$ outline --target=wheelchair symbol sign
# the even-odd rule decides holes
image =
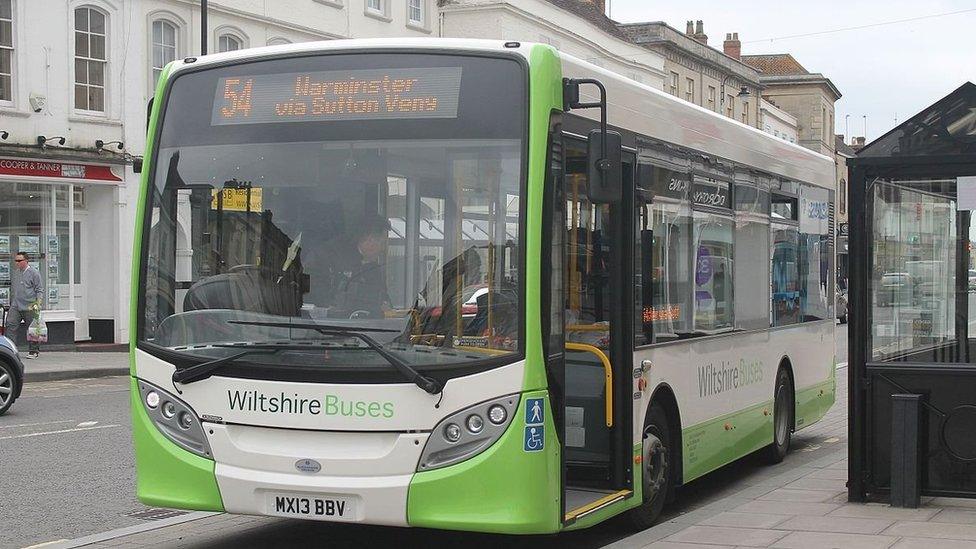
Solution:
[[[536,452],[544,449],[544,426],[526,426],[524,429],[524,446],[523,448],[525,452]]]

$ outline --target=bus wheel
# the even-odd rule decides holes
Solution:
[[[792,426],[792,419],[794,415],[794,397],[789,374],[785,368],[780,368],[777,374],[774,396],[774,411],[773,415],[774,441],[764,449],[764,458],[767,463],[774,464],[782,462],[789,450],[791,444]]]
[[[655,524],[673,487],[670,459],[671,453],[671,438],[667,414],[657,402],[648,409],[643,435],[641,471],[643,503],[638,507],[629,511],[629,517],[633,525],[641,530],[651,527]]]

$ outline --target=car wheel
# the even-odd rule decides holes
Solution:
[[[791,444],[792,424],[794,413],[794,396],[789,374],[785,368],[780,368],[777,374],[774,392],[774,407],[773,416],[774,438],[772,443],[764,449],[764,458],[767,463],[774,464],[782,462],[789,450]]]
[[[667,414],[660,404],[654,403],[649,409],[645,420],[641,467],[642,490],[643,502],[640,506],[629,511],[628,516],[634,527],[641,530],[649,528],[655,524],[672,492],[674,485],[673,481],[672,456],[673,449]]]
[[[840,317],[839,316],[839,320],[840,324],[846,324],[848,319],[848,315],[846,314],[845,314]]]
[[[4,360],[0,360],[0,416],[2,416],[9,408],[13,402],[16,394],[17,386],[17,380],[12,366]]]

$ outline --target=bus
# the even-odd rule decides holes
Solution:
[[[585,528],[624,513],[640,529],[651,526],[681,486],[755,451],[776,463],[789,451],[792,434],[822,418],[834,401],[833,304],[833,160],[541,44],[461,39],[335,40],[260,48],[178,60],[164,68],[152,103],[136,225],[132,296],[131,395],[138,498],[151,506],[331,521],[517,534],[549,533]]]

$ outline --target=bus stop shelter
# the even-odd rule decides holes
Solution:
[[[976,497],[976,339],[976,219],[976,85],[968,82],[859,151],[850,168],[850,218],[849,435],[849,500],[890,500],[893,506],[916,507],[920,495]]]

